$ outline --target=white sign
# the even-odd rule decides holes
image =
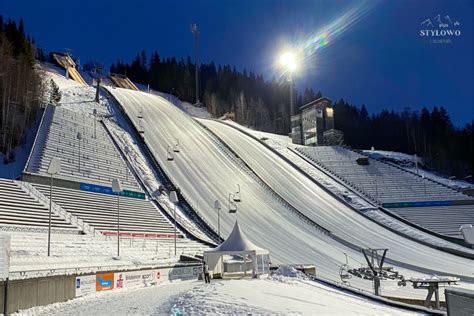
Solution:
[[[185,280],[197,278],[199,274],[202,270],[202,266],[191,266],[189,267],[176,267],[171,269],[169,273],[169,278],[170,280],[174,280],[178,279]]]
[[[4,234],[0,235],[0,279],[6,280],[5,279],[9,277],[10,256],[10,235],[2,235]]]
[[[75,296],[77,297],[86,295],[91,294],[96,292],[96,275],[89,275],[85,276],[77,276],[76,279],[76,289]]]
[[[161,282],[168,280],[168,273],[169,269],[162,269],[158,270],[146,270],[126,272],[119,272],[115,273],[115,288],[129,288],[142,287]]]

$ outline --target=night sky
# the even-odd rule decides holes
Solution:
[[[34,37],[38,45],[47,51],[68,48],[83,62],[94,59],[109,64],[119,58],[129,62],[142,48],[150,52],[156,49],[162,57],[175,56],[180,57],[193,56],[192,37],[189,24],[197,23],[201,33],[201,59],[204,63],[212,60],[217,64],[231,64],[241,70],[245,69],[264,74],[267,79],[278,78],[282,73],[275,63],[284,49],[299,47],[325,31],[326,25],[333,25],[327,39],[327,45],[316,50],[312,56],[302,61],[295,76],[295,81],[300,92],[305,87],[312,87],[335,101],[342,98],[356,105],[366,105],[371,114],[384,108],[402,110],[406,107],[417,109],[442,105],[447,108],[455,125],[459,126],[474,119],[473,74],[473,22],[474,1],[407,0],[373,1],[368,2],[323,0],[303,1],[250,0],[162,1],[64,1],[0,0],[0,12],[5,18],[24,19],[27,33]],[[421,23],[429,18],[433,20],[439,14],[459,22],[460,36],[452,37],[451,43],[430,43],[429,39],[420,36]],[[354,7],[356,20],[347,27],[348,19],[340,18]]]

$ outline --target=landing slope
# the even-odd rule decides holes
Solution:
[[[246,170],[241,161],[232,157],[222,144],[190,117],[164,99],[141,92],[109,88],[110,93],[118,100],[135,126],[144,128],[144,141],[153,150],[155,157],[176,186],[180,188],[183,195],[207,221],[217,229],[217,213],[213,208],[214,200],[219,199],[224,209],[221,213],[221,235],[227,236],[235,219],[239,220],[242,228],[256,244],[271,249],[273,262],[315,263],[321,276],[335,280],[339,278],[339,268],[345,261],[344,253],[349,254],[349,264],[358,267],[365,261],[358,250],[351,248],[320,232],[310,225],[302,221],[262,185],[254,175]],[[390,258],[399,262],[407,268],[411,266],[418,270],[428,269],[435,272],[471,277],[474,271],[472,260],[464,259],[435,250],[399,236],[362,217],[330,196],[316,185],[274,157],[255,143],[220,123],[209,121],[208,126],[217,132],[273,189],[316,222],[332,231],[340,238],[360,247],[389,247]],[[236,215],[225,214],[228,195],[236,190],[240,183],[242,199]],[[175,144],[179,138],[180,153],[174,153],[174,160],[167,161],[167,148]],[[353,279],[353,285],[371,290],[371,283],[358,279]],[[407,277],[421,274],[400,268],[401,272]]]

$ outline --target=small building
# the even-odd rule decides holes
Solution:
[[[290,136],[292,140],[292,143],[296,144],[303,145],[302,123],[301,118],[301,114],[297,114],[292,116],[291,117],[291,132]]]
[[[304,105],[300,108],[301,112],[302,131],[303,139],[303,145],[313,146],[322,145],[324,144],[323,137],[323,132],[334,128],[334,118],[331,100],[325,97],[321,97]]]
[[[291,136],[293,144],[299,144],[308,146],[329,145],[340,145],[343,141],[343,133],[334,129],[334,112],[331,100],[325,97],[321,97],[300,107],[301,113],[291,116]]]
[[[268,250],[260,248],[247,239],[241,231],[237,221],[236,222],[233,229],[226,241],[217,247],[213,249],[204,252],[204,260],[208,265],[210,274],[214,276],[218,275],[223,278],[226,274],[232,277],[240,277],[251,276],[255,278],[261,275],[269,274],[270,259]]]

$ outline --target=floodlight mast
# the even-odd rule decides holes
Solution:
[[[282,54],[280,58],[280,63],[287,73],[288,77],[288,81],[290,85],[290,118],[294,113],[294,100],[293,83],[294,85],[293,78],[293,73],[297,68],[297,63],[295,54],[292,52],[287,52],[283,54]]]
[[[380,286],[381,276],[384,262],[388,249],[372,249],[362,249],[363,254],[368,264],[370,269],[372,270],[373,274],[374,287],[375,295],[381,296],[381,290]],[[384,251],[379,260],[378,251]],[[367,257],[370,253],[371,258]],[[377,265],[376,267],[375,260],[377,260]]]
[[[196,106],[199,106],[200,103],[199,98],[199,46],[199,36],[200,32],[199,31],[196,23],[192,23],[194,24],[191,24],[191,31],[193,35],[194,39],[195,57],[195,86]]]

